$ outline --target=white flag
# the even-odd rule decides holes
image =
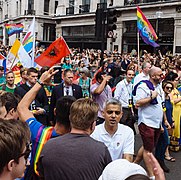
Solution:
[[[25,50],[29,55],[31,59],[31,67],[34,67],[34,60],[35,44],[35,17],[34,17],[30,26],[22,42],[22,44]]]

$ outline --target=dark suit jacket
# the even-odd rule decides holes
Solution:
[[[63,96],[64,96],[64,86],[63,88],[64,83],[62,83],[59,85],[54,87],[52,91],[51,100],[50,106],[49,117],[49,121],[53,121],[55,124],[54,113],[54,108],[56,107],[56,103],[59,98]],[[81,98],[83,97],[82,92],[82,90],[80,86],[75,84],[72,85],[73,92],[73,96],[77,99]]]
[[[49,108],[48,99],[45,91],[43,87],[42,87],[38,93],[35,99],[35,107],[40,107],[42,108],[48,113]],[[20,96],[18,97],[23,98],[23,96],[32,88],[30,87],[26,84],[21,84],[21,85],[16,87],[14,93],[14,94]],[[39,115],[35,117],[37,118],[37,120],[44,124],[47,122],[44,122],[46,117],[43,115]]]

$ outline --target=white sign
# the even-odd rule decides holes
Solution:
[[[112,38],[114,36],[114,32],[113,31],[109,31],[108,33],[108,37]]]

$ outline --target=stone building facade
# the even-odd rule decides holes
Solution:
[[[136,7],[138,5],[149,20],[153,26],[159,38],[158,42],[160,45],[160,49],[164,52],[170,51],[174,53],[181,53],[181,0],[35,0],[2,0],[0,4],[0,16],[1,20],[0,27],[0,39],[1,37],[6,44],[8,38],[10,46],[16,37],[14,34],[13,37],[7,38],[4,27],[4,23],[23,23],[25,27],[23,33],[21,33],[19,38],[22,39],[25,34],[33,16],[36,16],[36,39],[43,43],[47,43],[52,41],[61,35],[63,35],[70,47],[109,49],[110,50],[117,49],[121,52],[130,52],[133,48],[137,50],[137,44]],[[95,36],[96,30],[96,10],[100,8],[103,8],[105,13],[111,8],[114,8],[118,11],[117,16],[117,29],[115,30],[112,38],[107,38],[106,23],[107,23],[105,18],[103,18],[104,22],[101,22],[100,27],[105,34],[100,38]],[[143,43],[140,37],[140,48],[153,52],[155,51],[155,49]],[[101,27],[103,23],[105,27]]]

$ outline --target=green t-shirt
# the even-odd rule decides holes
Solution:
[[[6,86],[5,89],[6,92],[14,93],[15,88],[12,89]],[[0,90],[4,90],[2,85],[0,88]]]

